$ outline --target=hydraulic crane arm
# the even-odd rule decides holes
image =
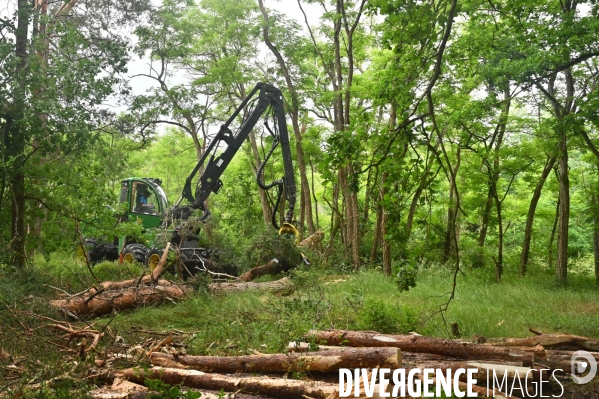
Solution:
[[[272,223],[278,229],[276,221],[276,209],[283,192],[285,193],[288,207],[281,233],[295,233],[296,231],[292,224],[296,195],[295,180],[282,94],[278,88],[264,83],[258,83],[221,128],[204,153],[186,180],[181,199],[176,203],[177,207],[183,198],[189,201],[193,209],[202,209],[204,213],[203,219],[207,218],[210,214],[205,202],[211,193],[218,193],[223,185],[220,178],[224,171],[262,115],[271,109],[274,120],[274,131],[265,123],[267,129],[273,137],[273,146],[258,169],[256,175],[257,184],[265,190],[277,186],[279,190],[277,204],[273,212]],[[284,177],[267,185],[261,181],[262,169],[278,144],[280,144],[283,156],[284,170]],[[228,127],[245,107],[251,108],[250,113],[243,121],[235,133]],[[205,167],[198,183],[194,198],[192,194],[192,180],[205,163]]]

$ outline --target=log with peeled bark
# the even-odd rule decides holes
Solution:
[[[457,358],[470,359],[502,360],[523,362],[529,365],[534,364],[534,354],[514,350],[509,347],[496,347],[487,345],[440,339],[416,335],[388,335],[370,332],[339,330],[327,330],[323,331],[311,330],[305,337],[313,339],[318,343],[324,343],[330,345],[342,345],[354,347],[396,347],[406,352],[428,353]]]
[[[85,295],[50,301],[51,305],[68,315],[73,315],[77,317],[88,316],[97,316],[124,309],[137,308],[156,303],[169,299],[175,299],[186,298],[195,291],[192,287],[183,285],[177,285],[164,280],[159,280],[156,285],[149,286],[145,285],[136,286],[119,289],[91,289]]]
[[[283,296],[292,294],[295,290],[295,286],[291,280],[287,277],[285,277],[275,281],[255,283],[256,282],[242,282],[238,283],[234,282],[216,283],[209,284],[209,291],[216,295],[227,293],[251,290],[260,291],[266,291]]]
[[[266,377],[262,376],[252,377],[239,377],[208,373],[192,370],[157,367],[153,367],[148,370],[134,368],[123,370],[119,376],[133,382],[143,384],[146,378],[157,379],[169,385],[181,385],[192,388],[231,392],[243,391],[243,392],[290,399],[303,399],[307,397],[318,399],[325,399],[336,397],[338,385],[322,383]]]
[[[594,339],[580,336],[565,334],[543,334],[532,337],[524,338],[509,338],[497,340],[493,343],[494,345],[505,346],[510,346],[533,347],[539,345],[541,345],[546,348],[562,346],[571,346],[594,351],[599,351],[599,341]]]
[[[207,372],[228,373],[248,373],[259,372],[264,373],[317,371],[323,373],[336,372],[341,368],[374,368],[378,367],[396,369],[402,366],[400,350],[395,348],[353,348],[341,351],[321,351],[311,354],[272,354],[224,357],[210,356],[175,356],[162,353],[152,353],[150,360],[154,366],[199,370]]]

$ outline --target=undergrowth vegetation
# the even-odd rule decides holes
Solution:
[[[439,310],[451,289],[452,271],[444,266],[431,266],[418,270],[418,286],[400,293],[395,281],[384,276],[379,268],[366,268],[356,273],[340,274],[334,266],[317,264],[310,268],[303,266],[292,271],[290,275],[296,286],[296,292],[287,298],[252,291],[214,297],[201,287],[194,297],[179,302],[114,314],[88,322],[100,329],[110,326],[111,334],[130,346],[140,342],[140,331],[185,331],[186,353],[200,355],[231,355],[283,352],[290,341],[298,341],[311,329],[339,329],[372,330],[384,333],[407,333],[412,331],[425,335],[449,338],[449,333],[445,323],[458,323],[463,338],[482,337],[527,336],[529,327],[548,332],[565,332],[599,338],[597,296],[593,276],[583,273],[573,273],[568,289],[556,290],[549,270],[536,265],[532,277],[521,278],[507,272],[502,284],[495,283],[493,272],[487,269],[470,269],[458,277],[456,297],[442,317]],[[79,366],[82,371],[94,358],[89,358],[80,365],[64,362],[66,342],[40,338],[49,320],[62,318],[48,304],[48,300],[58,296],[62,290],[72,293],[94,284],[86,265],[64,254],[55,254],[47,260],[38,257],[34,266],[19,273],[0,268],[0,333],[4,338],[1,347],[27,369],[27,381],[47,380]],[[94,274],[101,280],[116,280],[141,276],[142,270],[136,265],[122,265],[106,262],[93,267]],[[79,388],[83,393],[93,381],[66,384],[66,396],[62,396],[60,385],[43,394],[49,398],[66,398]],[[23,384],[25,380],[15,379],[4,368],[0,377],[1,384]],[[262,280],[274,279],[278,276],[264,276]]]

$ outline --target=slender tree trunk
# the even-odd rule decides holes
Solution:
[[[311,172],[312,196],[312,197],[314,201],[314,212],[316,227],[318,229],[320,229],[319,219],[318,204],[318,200],[316,194],[315,178],[314,167],[310,159],[309,161]]]
[[[556,274],[558,284],[563,286],[567,285],[568,256],[568,243],[569,221],[570,206],[569,179],[567,143],[567,136],[564,126],[560,132],[558,163],[559,191],[560,204],[559,211],[559,220],[557,230],[557,243],[558,249],[557,253]]]
[[[525,276],[527,270],[527,266],[529,258],[530,247],[532,238],[532,231],[536,208],[539,200],[541,196],[542,190],[547,178],[554,166],[556,161],[556,156],[550,156],[547,160],[542,172],[541,176],[536,186],[531,199],[529,207],[525,229],[520,262],[520,275]]]
[[[478,239],[478,252],[475,260],[473,266],[477,268],[483,266],[484,251],[484,247],[488,230],[490,219],[493,201],[493,193],[492,186],[493,185],[489,184],[487,196],[487,200],[485,206],[482,216],[481,226]]]
[[[456,233],[458,214],[459,216],[459,210],[456,206],[456,198],[457,194],[455,190],[455,186],[454,182],[450,182],[450,193],[447,218],[447,226],[445,235],[444,246],[442,261],[444,265],[452,255],[452,251],[457,251],[457,249],[452,241],[452,235]],[[453,175],[457,180],[457,175],[461,162],[460,149],[458,146],[456,163],[453,170]],[[457,240],[457,233],[456,235],[456,242]]]
[[[554,243],[559,219],[560,203],[560,199],[558,195],[558,200],[556,206],[555,216],[549,243],[548,246],[548,263],[549,267],[553,267],[553,243]]]
[[[496,209],[498,225],[498,254],[497,259],[494,259],[495,263],[496,271],[496,281],[499,282],[501,281],[503,269],[503,230],[502,207],[502,203],[499,198],[497,191],[497,187],[494,185],[493,190],[494,201],[496,205]]]
[[[593,239],[594,261],[594,266],[596,282],[597,287],[599,288],[599,199],[595,191],[591,194],[593,213],[593,223],[594,221],[593,230]]]
[[[391,276],[392,272],[392,267],[390,246],[390,242],[386,239],[385,235],[388,234],[388,213],[386,208],[383,204],[381,211],[381,240],[383,259],[383,270],[386,276]],[[384,198],[388,191],[386,182],[388,178],[388,172],[384,172],[381,178],[380,200],[384,205]]]
[[[24,268],[26,259],[25,246],[25,177],[23,169],[25,160],[24,154],[25,146],[26,124],[24,120],[25,114],[24,110],[26,94],[25,85],[26,76],[28,32],[31,13],[31,3],[26,0],[18,0],[17,28],[15,34],[15,46],[17,61],[15,73],[17,77],[17,83],[14,88],[14,113],[12,117],[10,136],[7,145],[7,155],[13,157],[10,174],[11,214],[11,230],[12,242],[11,247],[17,268]]]

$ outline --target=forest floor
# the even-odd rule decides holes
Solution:
[[[465,270],[465,276],[459,275],[455,298],[443,316],[438,312],[451,290],[452,276],[451,270],[439,267],[420,270],[416,287],[406,292],[400,292],[392,279],[385,278],[379,270],[367,269],[359,273],[339,274],[317,267],[292,271],[291,276],[298,290],[292,296],[282,297],[246,291],[217,298],[201,290],[195,297],[180,302],[113,314],[88,322],[96,329],[104,331],[109,328],[118,341],[129,346],[140,345],[152,338],[163,337],[173,332],[188,354],[201,355],[233,355],[283,352],[290,341],[296,341],[311,328],[330,329],[371,330],[383,333],[406,333],[412,331],[428,336],[451,338],[449,324],[457,323],[463,339],[530,336],[529,327],[547,333],[561,332],[599,338],[599,293],[595,287],[594,276],[580,274],[571,276],[568,288],[557,289],[551,271],[533,267],[526,278],[518,277],[508,269],[501,284],[495,282],[492,270]],[[47,305],[48,299],[56,296],[58,286],[72,289],[85,284],[87,280],[53,272],[51,265],[45,264],[19,274],[0,267],[0,392],[10,387],[42,382],[76,369],[84,370],[86,361],[93,363],[93,356],[77,365],[65,351],[69,344],[49,329],[47,317],[61,319],[59,315]],[[68,380],[45,391],[39,398],[80,398],[96,381]],[[96,270],[101,277],[103,266],[107,275],[117,279],[112,265],[102,265]],[[596,394],[582,393],[568,397],[593,398]],[[72,272],[77,274],[76,266],[62,263]],[[19,359],[18,367],[7,367]],[[585,389],[598,390],[594,384]]]

